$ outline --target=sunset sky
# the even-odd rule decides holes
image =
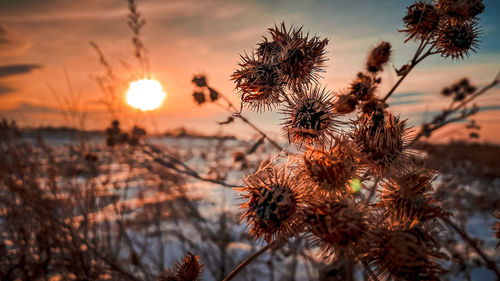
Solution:
[[[334,92],[344,89],[357,72],[363,68],[367,52],[382,39],[393,43],[394,53],[390,65],[382,75],[383,85],[379,92],[384,93],[397,80],[391,64],[397,67],[408,62],[416,47],[413,43],[403,44],[405,35],[396,31],[403,28],[401,18],[412,1],[392,0],[354,0],[346,1],[324,0],[292,1],[288,0],[258,1],[210,0],[138,0],[139,10],[147,22],[143,29],[143,39],[149,52],[153,77],[162,83],[167,96],[163,106],[156,111],[143,114],[140,120],[150,131],[157,132],[182,126],[206,133],[246,134],[242,122],[221,128],[216,122],[226,120],[228,114],[210,103],[199,107],[193,101],[192,75],[196,73],[205,73],[211,85],[239,104],[230,76],[236,67],[240,53],[251,50],[268,28],[284,20],[287,24],[302,25],[313,34],[330,39],[326,72],[321,82]],[[79,97],[79,110],[87,112],[84,125],[84,129],[103,129],[111,120],[111,116],[99,101],[103,95],[93,77],[104,71],[88,41],[96,41],[117,73],[127,77],[127,70],[121,61],[136,64],[130,39],[131,33],[126,23],[127,5],[126,0],[91,0],[79,1],[57,0],[0,0],[0,117],[15,118],[22,126],[68,125],[59,110],[60,104],[55,96],[68,96],[71,90]],[[404,82],[390,102],[393,112],[401,114],[418,124],[446,105],[446,100],[439,96],[440,89],[467,75],[476,86],[484,86],[492,80],[500,69],[500,0],[485,0],[486,10],[481,16],[482,35],[479,51],[461,62],[435,56],[422,63]],[[485,131],[486,140],[495,140],[494,132],[500,131],[500,88],[497,87],[477,101],[487,109],[478,115],[477,119]],[[276,113],[256,114],[245,110],[245,114],[272,135],[279,135],[280,115]],[[129,109],[133,121],[138,115]]]

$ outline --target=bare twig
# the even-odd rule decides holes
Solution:
[[[483,260],[485,262],[487,267],[492,270],[496,274],[497,278],[500,278],[500,272],[498,268],[496,266],[495,262],[488,257],[478,246],[476,241],[469,237],[467,233],[450,220],[449,218],[445,217],[441,217],[442,222],[443,221],[456,231],[461,237],[462,239],[470,245]]]
[[[269,244],[262,248],[258,251],[253,254],[246,259],[240,264],[228,275],[222,280],[224,281],[228,281],[232,279],[242,270],[255,259],[268,250],[278,244],[276,241],[270,244]]]

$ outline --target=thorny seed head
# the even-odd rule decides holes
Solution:
[[[414,164],[410,170],[405,174],[387,180],[382,184],[383,189],[379,196],[379,201],[375,205],[384,209],[384,219],[388,220],[390,228],[404,230],[414,227],[422,223],[435,218],[443,214],[439,206],[435,205],[437,201],[432,192],[431,182],[433,181],[435,176],[434,172],[427,170],[422,167],[418,167],[418,164]]]
[[[339,95],[337,100],[335,101],[334,106],[334,111],[339,114],[347,114],[351,113],[355,111],[358,104],[358,99],[353,95],[349,93]]]
[[[397,164],[400,164],[405,157],[405,144],[408,132],[405,128],[405,121],[401,121],[398,117],[393,116],[390,112],[383,110],[376,110],[369,114],[363,114],[354,124],[355,128],[352,137],[358,151],[362,162],[373,172],[380,174]]]
[[[318,85],[313,88],[307,88],[295,93],[283,112],[287,116],[283,124],[285,132],[290,142],[302,145],[303,143],[310,144],[325,143],[328,137],[333,135],[333,132],[336,131],[339,122],[336,118],[336,114],[332,110],[333,106],[331,99],[331,93],[324,88],[320,89]]]
[[[206,76],[204,75],[195,75],[192,80],[192,84],[193,83],[198,87],[206,87],[207,85]]]
[[[358,72],[356,79],[350,84],[349,93],[354,95],[358,100],[364,101],[368,100],[373,97],[373,94],[376,88],[374,85],[371,77],[360,72],[359,74]]]
[[[195,101],[198,105],[200,105],[206,102],[205,94],[203,92],[199,91],[196,91],[193,93],[193,97]]]
[[[274,50],[280,50],[274,57],[273,61],[276,61],[278,66],[286,81],[292,88],[299,89],[312,83],[317,83],[317,79],[320,77],[318,73],[323,71],[324,64],[327,60],[325,56],[326,53],[325,48],[328,43],[328,39],[321,39],[316,36],[309,38],[308,34],[304,35],[301,27],[299,28],[291,26],[288,30],[284,23],[268,30],[271,35],[273,40],[277,45],[265,44],[265,47],[259,46],[260,52],[264,50],[271,50],[266,53],[274,54]]]
[[[362,106],[362,112],[365,114],[371,114],[377,111],[381,111],[385,110],[388,106],[385,102],[377,98],[374,97],[364,102]]]
[[[433,4],[426,1],[420,1],[408,7],[407,15],[403,17],[403,21],[405,24],[406,29],[401,31],[408,33],[408,37],[406,41],[413,39],[420,40],[426,39],[433,35],[438,28],[440,19],[439,13]]]
[[[388,42],[382,41],[374,48],[373,48],[369,54],[367,61],[367,70],[372,73],[375,73],[382,70],[384,65],[385,64],[389,61],[391,53],[391,44]]]
[[[275,62],[278,58],[279,53],[281,49],[280,43],[272,41],[268,41],[266,37],[264,37],[264,41],[258,44],[258,47],[256,51],[256,55],[257,55],[259,59],[266,61]]]
[[[249,234],[256,238],[263,238],[269,243],[274,239],[285,239],[293,235],[297,234],[299,224],[298,209],[301,204],[302,196],[298,187],[299,183],[296,177],[292,177],[288,172],[284,166],[280,167],[271,166],[260,170],[245,179],[246,186],[238,190],[246,193],[241,196],[249,200],[240,206],[245,210],[241,218],[249,222],[250,226]]]
[[[283,78],[278,68],[273,64],[261,59],[256,59],[253,55],[251,56],[246,55],[242,57],[242,62],[239,64],[241,68],[233,73],[232,78],[236,84],[236,88],[239,90],[243,104],[258,111],[265,109],[269,109],[273,106],[277,105],[280,101],[280,95],[285,93],[283,87],[284,83]]]
[[[439,280],[437,276],[443,272],[436,260],[442,256],[442,255],[436,251],[432,238],[417,229],[407,231],[384,231],[380,233],[380,236],[372,246],[368,256],[372,259],[371,262],[376,268],[376,272],[379,280],[385,280],[390,276],[394,280],[406,280],[410,281],[425,280]]]
[[[158,281],[193,281],[200,280],[201,276],[203,272],[203,264],[200,264],[199,257],[188,252],[184,258],[183,256],[182,262],[177,262],[174,269],[167,269],[158,279]]]
[[[327,149],[323,146],[320,148],[308,147],[303,156],[304,162],[304,168],[306,179],[312,182],[312,186],[320,193],[327,194],[339,197],[349,193],[348,185],[348,181],[356,175],[356,165],[352,150],[346,140],[338,139],[334,145]]]
[[[479,42],[478,38],[479,34],[476,21],[470,21],[462,22],[450,21],[443,26],[437,39],[436,46],[441,55],[446,58],[451,56],[454,59],[463,59],[464,55],[468,56],[470,51],[475,52]]]
[[[371,240],[370,228],[366,212],[361,204],[357,204],[347,201],[334,201],[317,199],[309,204],[303,211],[304,221],[306,228],[309,232],[308,237],[312,246],[319,246],[319,253],[322,258],[327,259],[335,255],[344,255],[351,256],[356,255],[365,250],[365,242]]]
[[[482,0],[438,0],[437,6],[443,13],[452,18],[460,20],[468,20],[484,12],[485,6]]]

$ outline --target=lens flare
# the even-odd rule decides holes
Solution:
[[[140,110],[145,111],[153,110],[160,107],[166,95],[163,90],[162,86],[159,82],[155,80],[144,79],[132,82],[131,82],[128,90],[126,94],[126,102],[131,106]]]

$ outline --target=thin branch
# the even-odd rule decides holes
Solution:
[[[446,217],[441,217],[442,222],[443,221],[456,231],[461,237],[462,239],[470,245],[483,260],[488,268],[495,272],[496,276],[500,279],[500,272],[496,266],[495,262],[488,257],[479,247],[477,244],[477,242],[470,238],[464,230],[463,230],[450,220]]]
[[[446,110],[447,114],[443,117],[445,118],[451,114],[454,113],[468,105],[468,104],[479,96],[485,93],[500,83],[500,70],[492,82],[481,89],[461,102],[454,106],[453,107],[454,101],[450,106],[450,108]],[[441,128],[450,123],[456,122],[461,120],[473,114],[467,114],[465,115],[456,117],[448,120],[444,120],[437,124],[429,123],[424,123],[421,127],[419,131],[411,143],[412,144],[418,141],[424,134],[425,129],[424,128],[425,124],[426,126],[435,125],[431,128],[427,128],[429,134],[436,130]]]
[[[246,123],[256,131],[263,137],[267,140],[276,148],[281,151],[285,149],[277,143],[250,121],[240,113],[234,113],[232,112],[234,117],[240,118],[242,121]],[[225,109],[229,111],[232,109],[235,112],[239,112],[240,110],[234,106],[232,102],[223,94],[219,92],[219,96],[224,99],[227,103],[229,107],[229,109]]]
[[[415,66],[423,60],[430,55],[435,54],[432,51],[433,46],[431,46],[421,57],[420,55],[421,53],[424,49],[427,44],[428,44],[426,40],[422,47],[422,40],[421,44],[417,50],[412,60],[411,59],[410,68],[404,74],[396,83],[386,95],[382,100],[384,102],[394,93],[397,88],[408,75]]]
[[[240,264],[228,275],[222,280],[224,281],[228,281],[232,279],[242,270],[249,264],[258,257],[262,254],[264,253],[272,247],[277,244],[276,241],[270,244],[269,244],[262,248],[258,251],[253,254],[246,259]]]
[[[238,187],[242,187],[239,185],[235,185],[227,183],[223,181],[216,180],[204,177],[181,161],[169,155],[163,153],[162,156],[169,159],[172,162],[165,161],[164,158],[156,156],[150,151],[143,147],[143,152],[153,158],[153,161],[167,168],[173,169],[177,172],[190,176],[199,180],[216,184],[226,187],[233,188]],[[180,165],[185,169],[178,168],[173,162]],[[148,147],[153,148],[150,144]]]

